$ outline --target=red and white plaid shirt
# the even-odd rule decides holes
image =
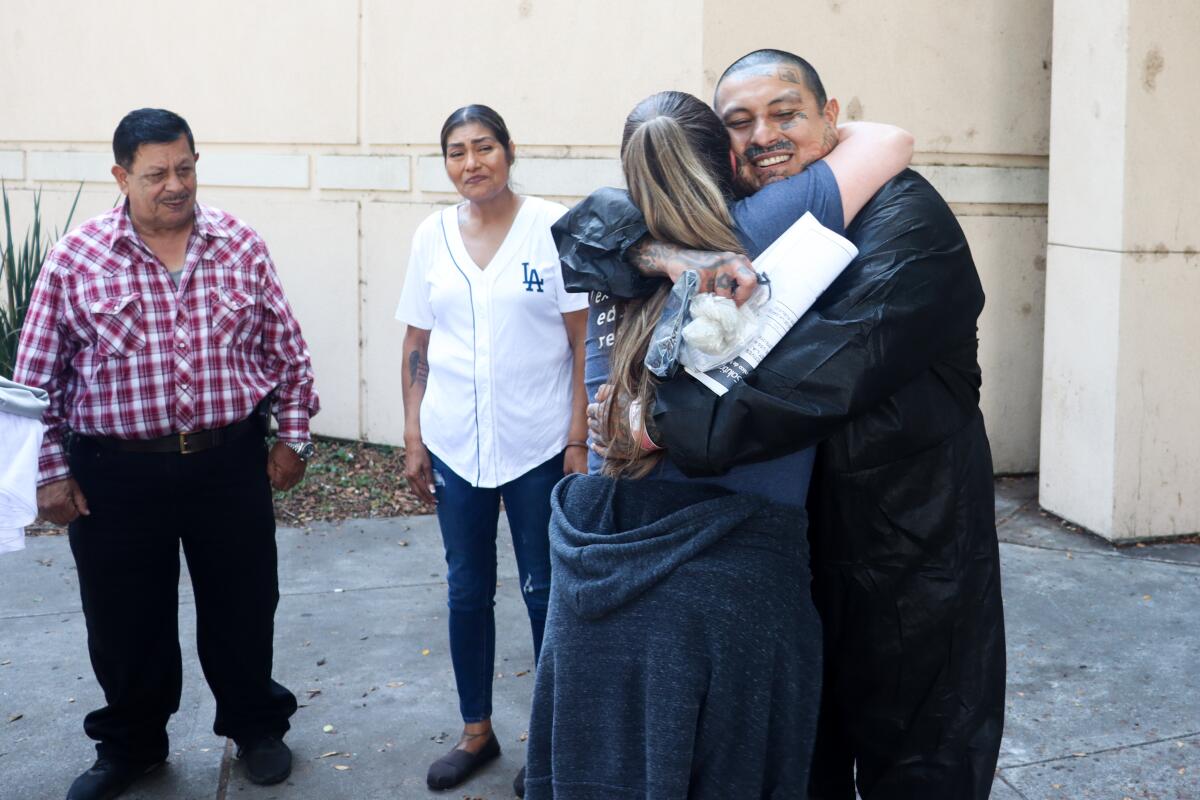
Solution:
[[[66,431],[138,440],[226,426],[247,417],[261,399],[274,390],[273,408],[281,440],[300,441],[309,439],[309,418],[319,410],[309,352],[263,240],[247,224],[217,209],[198,204],[178,291],[165,268],[139,238],[123,204],[70,232],[50,251],[36,285],[21,335],[14,380],[47,390],[51,404],[43,419],[48,427],[39,461],[39,485],[70,475],[63,448]]]

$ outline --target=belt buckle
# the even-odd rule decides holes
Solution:
[[[190,432],[178,432],[179,442],[179,452],[182,454],[190,454],[195,452],[191,447],[189,441]]]

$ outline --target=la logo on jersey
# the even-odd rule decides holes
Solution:
[[[527,292],[534,292],[536,287],[536,292],[543,293],[544,280],[540,278],[536,268],[532,269],[529,268],[529,262],[522,262],[524,273],[524,278],[523,282]]]

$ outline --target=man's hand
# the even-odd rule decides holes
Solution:
[[[422,442],[410,443],[406,442],[404,475],[413,494],[423,503],[436,506],[435,490],[430,456]]]
[[[700,277],[700,291],[734,299],[739,306],[751,297],[758,284],[757,275],[750,261],[745,255],[728,252],[712,252],[688,249],[646,237],[629,249],[628,256],[630,262],[644,275],[667,277],[675,283],[683,273],[690,270],[698,272]]]
[[[268,457],[267,471],[272,487],[279,491],[288,491],[300,482],[306,472],[306,462],[302,459],[285,443],[278,440],[273,446]]]
[[[86,499],[76,481],[69,477],[64,479],[45,484],[37,489],[36,497],[39,516],[43,519],[58,525],[66,525],[80,516],[90,514]]]

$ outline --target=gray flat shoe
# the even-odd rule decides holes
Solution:
[[[471,753],[465,750],[454,748],[446,755],[433,762],[427,774],[427,785],[432,789],[439,790],[452,788],[462,783],[483,765],[499,757],[501,752],[498,741],[493,732],[488,741],[478,753]]]

